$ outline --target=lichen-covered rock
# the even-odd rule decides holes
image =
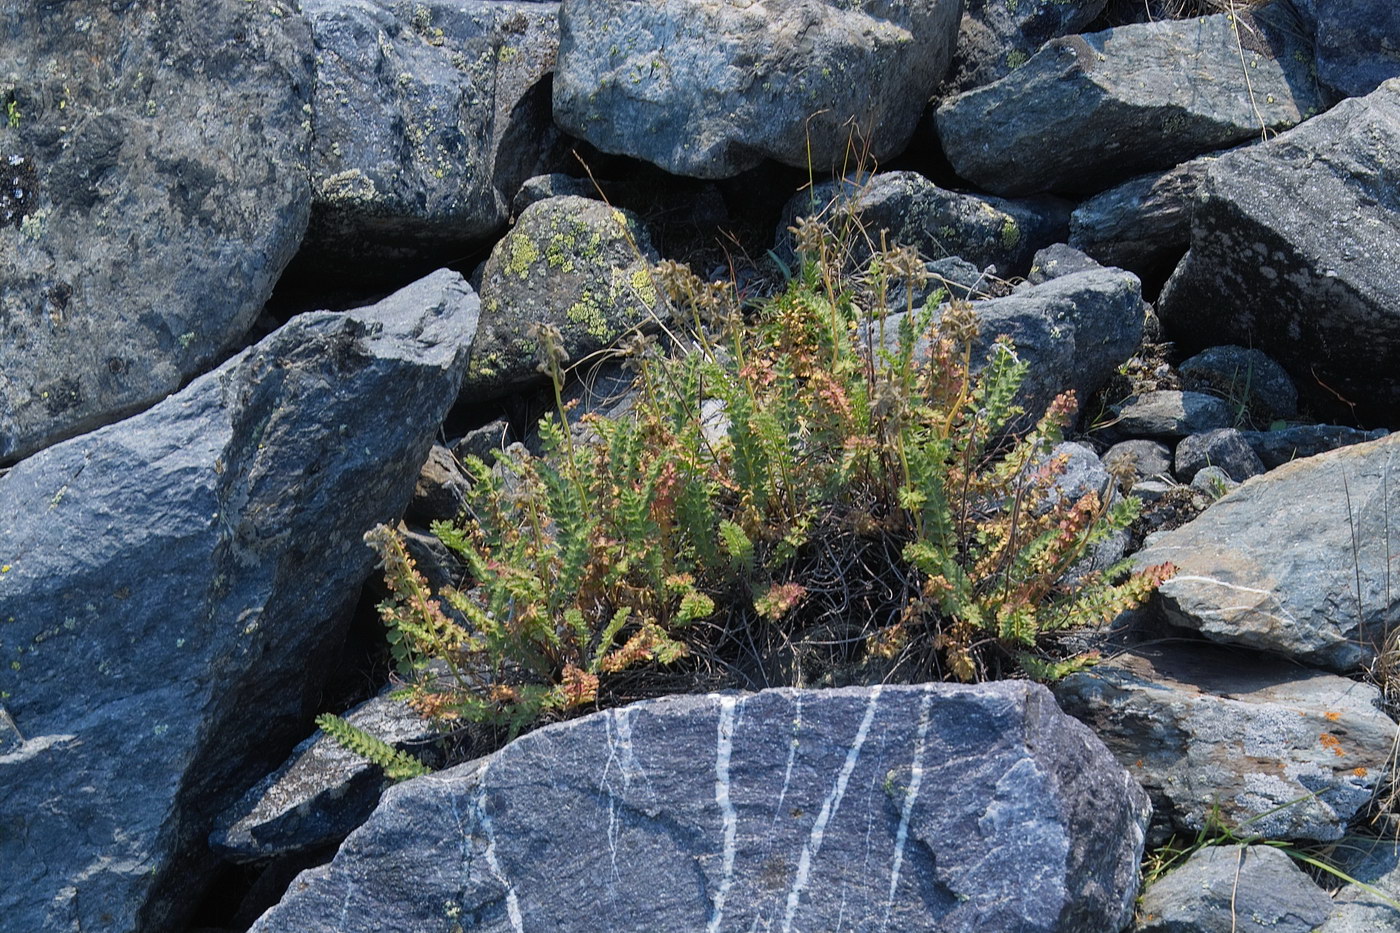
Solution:
[[[769,158],[797,167],[813,166],[823,173],[841,163],[850,148],[882,160],[900,153],[912,134],[925,105],[950,62],[961,10],[961,0],[767,0],[761,3],[673,0],[640,3],[611,0],[565,0],[561,6],[559,62],[554,84],[554,117],[564,129],[603,150],[643,159],[675,174],[706,178],[728,178]]]
[[[1379,708],[1376,687],[1249,652],[1194,644],[1131,651],[1064,679],[1054,690],[1064,710],[1089,725],[1153,797],[1155,833],[1161,838],[1172,832],[1195,834],[1213,818],[1271,839],[1333,840],[1343,836],[1349,821],[1384,782],[1398,728]]]
[[[1092,192],[1140,173],[1168,168],[1187,159],[1258,136],[1265,127],[1275,131],[1295,125],[1327,104],[1310,73],[1311,49],[1271,11],[1237,12],[1240,28],[1225,14],[1128,26],[1054,40],[1007,77],[944,102],[936,111],[937,130],[945,152],[960,176],[997,195],[1012,196],[1046,191]]]
[[[1162,438],[1171,439],[1232,426],[1234,422],[1234,413],[1225,401],[1215,396],[1202,393],[1176,390],[1154,390],[1131,397],[1114,409],[1115,419],[1105,434],[1114,437],[1137,438]]]
[[[1294,417],[1298,411],[1297,391],[1288,373],[1276,362],[1261,350],[1230,345],[1209,348],[1183,361],[1178,368],[1184,389],[1214,393],[1233,403],[1260,425],[1266,425],[1276,420]]]
[[[566,354],[574,361],[612,343],[632,329],[656,320],[661,308],[650,266],[659,258],[637,216],[599,201],[575,196],[561,196],[537,202],[526,207],[512,230],[495,246],[485,266],[481,282],[482,320],[463,393],[468,396],[495,394],[543,378],[538,370],[540,344],[528,334],[532,325],[544,323],[558,327]]]
[[[967,0],[949,73],[940,90],[939,97],[948,97],[992,82],[1010,73],[1022,65],[1048,40],[1081,32],[1104,10],[1106,0],[981,0]]]
[[[1179,571],[1158,589],[1158,597],[1172,623],[1198,630],[1212,640],[1270,651],[1337,672],[1351,671],[1375,658],[1379,643],[1400,613],[1400,588],[1392,584],[1400,570],[1393,542],[1400,539],[1400,435],[1344,448],[1283,465],[1248,481],[1183,527],[1151,537],[1135,559],[1147,565],[1171,561]]]
[[[860,245],[868,241],[878,248],[881,231],[888,231],[888,244],[914,246],[927,258],[959,257],[981,270],[994,266],[994,274],[1007,277],[1026,274],[1037,251],[1066,237],[1069,203],[1048,197],[1016,201],[951,191],[940,187],[914,171],[896,171],[876,174],[865,179],[823,183],[795,195],[786,206],[777,233],[778,242],[790,253],[791,237],[787,229],[800,217],[821,217],[843,241]],[[859,265],[870,255],[858,248],[852,259]]]
[[[641,703],[538,730],[482,761],[391,788],[370,820],[347,840],[330,865],[301,874],[281,903],[253,925],[256,933],[355,933],[379,930],[573,931],[826,930],[1055,931],[1118,930],[1130,917],[1147,812],[1145,795],[1088,730],[1060,712],[1045,689],[1022,681],[971,686],[930,685],[676,697]]]
[[[557,136],[550,114],[550,77],[557,51],[557,3],[501,0],[303,0],[302,6],[313,32],[317,57],[312,119],[314,134],[311,169],[315,198],[312,224],[307,236],[308,262],[350,272],[363,271],[369,258],[378,271],[397,261],[454,258],[470,246],[480,246],[505,225],[516,189],[529,177],[547,169]]]
[[[6,3],[0,18],[0,162],[6,181],[0,193],[0,463],[148,406],[214,362],[246,334],[302,237],[310,206],[307,167],[310,39],[304,22],[275,4],[225,0],[134,0],[118,3],[79,0],[65,3]]]
[[[1185,437],[1177,445],[1174,456],[1174,471],[1179,481],[1191,483],[1202,470],[1212,467],[1218,468],[1232,481],[1239,482],[1264,472],[1266,467],[1236,428],[1221,428]]]
[[[1301,21],[1302,31],[1315,37],[1316,67],[1319,80],[1344,96],[1362,96],[1368,94],[1386,80],[1400,76],[1400,6],[1392,3],[1375,3],[1370,0],[1292,0],[1292,6]]]
[[[441,420],[458,393],[477,319],[477,298],[458,274],[443,270],[366,309],[304,314],[145,412],[34,454],[0,478],[0,720],[9,721],[14,740],[0,756],[1,926],[16,930],[129,933],[182,929],[213,869],[205,839],[214,819],[301,737],[343,640],[349,612],[374,563],[363,532],[400,514]]]
[[[1166,327],[1190,345],[1232,343],[1260,348],[1289,369],[1319,382],[1365,409],[1394,411],[1400,400],[1400,308],[1394,300],[1400,280],[1400,164],[1400,79],[1393,79],[1367,97],[1347,99],[1328,112],[1273,140],[1222,156],[1212,166],[1199,187],[1192,217],[1191,248],[1163,290],[1157,309]]]

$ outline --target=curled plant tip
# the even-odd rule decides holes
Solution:
[[[619,352],[625,359],[623,363],[624,369],[634,372],[641,372],[647,361],[655,358],[659,355],[658,340],[654,335],[639,333],[634,333],[623,341],[619,348]]]
[[[569,362],[569,356],[563,345],[563,336],[561,330],[556,325],[544,322],[536,322],[527,327],[526,336],[540,343],[539,355],[540,363],[536,366],[537,370],[547,375],[553,375],[560,368]]]
[[[826,245],[830,241],[832,234],[828,226],[822,222],[810,217],[797,218],[795,225],[788,228],[789,232],[793,234],[796,252],[803,258],[809,260],[818,260],[822,255]]]
[[[702,288],[702,281],[687,265],[673,260],[665,260],[653,266],[653,275],[662,292],[674,305],[692,301]]]

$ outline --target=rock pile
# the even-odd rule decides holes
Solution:
[[[1190,4],[965,0],[560,0],[70,1],[6,16],[0,52],[0,838],[0,927],[40,931],[688,929],[1038,930],[1397,929],[1397,912],[1357,885],[1331,899],[1269,846],[1207,846],[1147,891],[1134,917],[1143,847],[1203,833],[1221,842],[1338,840],[1390,781],[1400,568],[1400,326],[1400,6],[1363,0],[1282,0],[1172,19]],[[1020,400],[1032,414],[1069,388],[1081,404],[1069,460],[1076,489],[1143,498],[1144,517],[1114,548],[1179,568],[1150,606],[1095,637],[1113,656],[1056,684],[914,685],[666,697],[547,727],[450,769],[397,787],[312,734],[312,716],[378,694],[383,681],[336,675],[373,667],[355,619],[361,586],[375,587],[366,529],[406,518],[409,545],[436,585],[461,576],[422,525],[460,510],[467,482],[452,455],[528,440],[538,412],[535,322],[554,326],[571,361],[584,361],[628,333],[669,324],[650,269],[658,259],[688,259],[756,296],[792,265],[791,225],[813,214],[849,232],[856,267],[885,239],[920,250],[932,284],[890,309],[967,298],[987,340],[1008,333],[1030,369]],[[580,366],[579,411],[626,412],[628,375]],[[390,696],[354,713],[406,747],[425,741],[423,726]],[[334,309],[294,314],[275,289],[294,255],[300,290]],[[1347,871],[1396,896],[1395,861],[1375,852]]]

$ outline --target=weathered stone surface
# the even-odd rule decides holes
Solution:
[[[947,97],[998,80],[1021,66],[1048,40],[1081,32],[1103,11],[1107,0],[1030,0],[1007,3],[1002,0],[967,0],[949,73],[939,90],[939,97]]]
[[[254,925],[256,933],[423,929],[455,923],[472,930],[598,930],[600,909],[613,931],[835,929],[1080,931],[1118,929],[1130,917],[1146,807],[1146,797],[1088,730],[1062,714],[1044,689],[1023,681],[970,686],[937,685],[671,697],[540,729],[481,762],[392,787],[371,819],[347,840],[331,865],[302,874],[284,900]]]
[[[470,483],[452,451],[442,445],[433,444],[419,474],[409,506],[411,512],[426,523],[435,520],[451,520],[460,515]]]
[[[1344,96],[1361,96],[1369,93],[1386,80],[1400,76],[1400,6],[1388,3],[1374,3],[1369,0],[1291,0],[1306,33],[1315,36],[1316,66],[1319,80]]]
[[[1171,560],[1180,572],[1159,589],[1159,598],[1172,622],[1198,630],[1211,639],[1278,652],[1304,662],[1344,673],[1374,658],[1378,640],[1400,615],[1400,589],[1388,582],[1400,578],[1400,560],[1393,545],[1400,537],[1400,434],[1376,441],[1344,448],[1281,466],[1249,481],[1186,526],[1151,538],[1136,558],[1147,565]]]
[[[1394,300],[1400,279],[1400,165],[1393,156],[1400,148],[1400,82],[1397,78],[1365,98],[1347,100],[1287,134],[1217,159],[1199,188],[1193,213],[1191,248],[1166,285],[1157,307],[1165,326],[1190,343],[1235,343],[1261,348],[1293,372],[1307,373],[1364,408],[1400,406],[1400,371],[1392,364],[1400,355],[1400,311]]]
[[[1222,428],[1187,436],[1178,443],[1174,456],[1174,472],[1181,482],[1192,482],[1198,473],[1209,467],[1217,467],[1231,480],[1239,482],[1266,471],[1263,463],[1237,429]]]
[[[1178,369],[1185,389],[1217,394],[1245,412],[1256,423],[1266,425],[1276,420],[1294,417],[1298,410],[1297,390],[1287,372],[1276,362],[1261,350],[1231,345],[1208,348],[1182,362]]]
[[[371,814],[388,783],[380,768],[343,747],[319,730],[296,746],[287,761],[252,787],[219,817],[209,842],[217,852],[234,861],[253,861],[307,851],[339,842]],[[399,748],[429,759],[437,757],[431,745],[440,733],[406,704],[381,694],[345,714],[346,721]]]
[[[1242,435],[1255,451],[1267,468],[1271,469],[1284,463],[1343,447],[1381,439],[1390,433],[1384,429],[1366,431],[1350,427],[1334,425],[1296,425],[1276,431],[1242,431]]]
[[[527,206],[510,233],[495,246],[485,266],[481,285],[482,323],[474,347],[464,394],[495,394],[539,379],[539,342],[527,333],[532,325],[546,322],[559,328],[567,357],[573,361],[610,344],[630,330],[656,318],[661,309],[649,266],[659,258],[637,216],[592,199],[564,195]]]
[[[914,171],[898,171],[877,174],[861,180],[823,183],[790,199],[779,225],[777,241],[784,245],[792,241],[788,229],[799,216],[822,217],[840,237],[848,228],[852,233],[842,239],[862,243],[862,229],[878,249],[880,231],[887,230],[890,245],[911,245],[931,260],[954,256],[970,262],[980,270],[992,265],[1002,278],[1027,273],[1037,250],[1064,239],[1070,205],[1056,198],[1039,198],[1017,201],[955,192],[940,187]],[[856,262],[868,257],[858,252]]]
[[[477,300],[458,275],[443,270],[370,308],[339,314],[307,313],[148,411],[32,455],[0,479],[0,697],[20,742],[0,757],[0,864],[7,866],[0,907],[6,928],[52,931],[165,931],[193,909],[210,866],[204,839],[213,817],[263,774],[303,731],[343,635],[347,612],[374,562],[360,536],[402,511],[438,424],[458,392],[477,315]]]
[[[1121,474],[1132,480],[1153,478],[1171,474],[1172,452],[1166,445],[1147,439],[1136,439],[1116,443],[1102,455],[1101,460],[1110,473]]]
[[[942,146],[958,175],[995,194],[1010,196],[1046,191],[1091,192],[1141,173],[1168,168],[1187,159],[1259,136],[1262,124],[1275,131],[1295,125],[1326,103],[1309,74],[1311,49],[1290,30],[1272,25],[1270,15],[1240,12],[1244,67],[1235,29],[1226,14],[1129,26],[1054,40],[1008,77],[945,102],[935,112]]]
[[[371,257],[377,269],[391,262],[460,254],[465,247],[484,243],[504,226],[515,191],[529,177],[546,170],[558,136],[550,113],[550,77],[557,51],[557,3],[496,0],[303,0],[302,6],[313,31],[317,59],[313,117],[312,182],[316,197],[307,246],[315,261],[353,271]]]
[[[881,0],[773,0],[752,4],[660,0],[650,3],[619,3],[614,0],[565,0],[561,7],[559,62],[554,84],[554,114],[561,127],[605,151],[641,158],[675,174],[706,178],[731,177],[767,158],[798,167],[813,166],[823,173],[842,162],[850,144],[880,160],[898,154],[909,141],[924,106],[949,65],[961,13],[960,0],[912,0],[896,4]]]
[[[1392,933],[1400,928],[1400,909],[1387,901],[1400,901],[1400,850],[1393,838],[1356,839],[1353,844],[1338,852],[1339,868],[1360,884],[1348,883],[1336,892],[1328,920],[1315,933]]]
[[[1221,154],[1212,153],[1179,164],[1164,171],[1137,176],[1081,202],[1070,215],[1068,244],[1106,265],[1127,269],[1140,275],[1169,272],[1190,245],[1190,217],[1196,189],[1208,168]]]
[[[1233,426],[1234,414],[1223,400],[1203,393],[1174,390],[1155,390],[1132,397],[1116,409],[1116,419],[1106,433],[1113,436],[1157,438],[1180,438],[1188,435]]]
[[[975,364],[985,359],[997,337],[1004,335],[1012,339],[1017,357],[1030,366],[1016,398],[1025,411],[1027,420],[1032,424],[1061,392],[1073,390],[1081,406],[1136,349],[1141,339],[1143,317],[1140,284],[1133,274],[1114,269],[1098,269],[1064,276],[1004,297],[973,302],[981,333],[972,351]],[[887,340],[893,343],[902,314],[894,314],[886,322]],[[916,353],[927,353],[927,342],[922,339],[916,346]]]
[[[1034,285],[1068,274],[1100,268],[1101,264],[1084,253],[1063,243],[1057,243],[1036,252],[1026,278],[1027,284]]]
[[[588,179],[575,177],[560,173],[533,176],[522,183],[512,202],[512,214],[518,216],[531,204],[554,197],[564,196],[597,197],[597,190],[593,182]]]
[[[304,23],[269,6],[236,0],[34,3],[7,1],[0,9],[0,97],[8,111],[0,125],[0,161],[8,182],[0,193],[0,455],[0,461],[16,458],[154,402],[215,361],[247,332],[301,239],[309,211],[306,113],[311,84],[310,41]]]
[[[1143,896],[1142,920],[1132,928],[1137,933],[1313,933],[1331,912],[1331,899],[1283,852],[1269,845],[1208,846],[1194,853],[1185,863],[1148,888]]]
[[[1380,692],[1373,686],[1237,649],[1192,644],[1134,650],[1067,678],[1056,686],[1055,695],[1066,711],[1088,724],[1146,789],[1154,802],[1154,830],[1193,833],[1204,827],[1215,806],[1226,825],[1274,839],[1335,840],[1344,834],[1348,820],[1367,804],[1385,778],[1397,727],[1378,707]]]

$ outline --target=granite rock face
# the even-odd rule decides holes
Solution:
[[[352,270],[370,259],[378,267],[397,261],[417,261],[480,245],[505,226],[512,198],[526,179],[547,169],[558,134],[550,117],[551,74],[557,51],[557,3],[421,0],[412,4],[378,0],[304,0],[302,6],[313,32],[317,58],[312,121],[314,136],[311,169],[315,199],[307,246],[319,260]]]
[[[1120,27],[1100,32],[1051,40],[1025,64],[1001,80],[944,102],[936,111],[937,134],[957,174],[990,192],[1008,197],[1043,192],[1093,192],[1141,173],[1168,168],[1188,159],[1259,136],[1262,126],[1275,131],[1295,125],[1327,103],[1310,74],[1311,49],[1294,33],[1263,13],[1240,13],[1247,85],[1235,28],[1225,14]]]
[[[1191,248],[1164,288],[1157,310],[1164,324],[1185,343],[1233,343],[1259,347],[1294,373],[1307,374],[1364,408],[1393,410],[1400,402],[1400,376],[1392,361],[1400,357],[1400,313],[1394,301],[1400,257],[1400,167],[1393,155],[1400,147],[1400,79],[1395,79],[1364,98],[1349,99],[1285,135],[1217,159],[1199,187],[1193,214]]]
[[[1177,645],[1129,652],[1066,678],[1054,688],[1062,708],[1090,726],[1149,793],[1153,801],[1155,835],[1199,832],[1215,814],[1227,824],[1271,839],[1335,840],[1385,781],[1397,727],[1378,707],[1380,695],[1376,687],[1242,650],[1196,645]]]
[[[947,97],[998,80],[1018,68],[1048,40],[1081,32],[1103,11],[1107,0],[1028,0],[1024,2],[1007,3],[1002,0],[967,0],[949,75],[940,89],[940,97]]]
[[[151,409],[29,457],[0,478],[0,711],[10,733],[0,763],[0,856],[9,877],[0,890],[0,913],[7,928],[70,933],[97,929],[117,933],[174,930],[195,905],[212,864],[204,842],[213,820],[301,736],[343,639],[348,610],[374,563],[363,532],[402,513],[437,428],[459,389],[477,319],[477,299],[459,275],[444,270],[365,310],[305,314]]]
[[[1119,929],[1130,917],[1147,810],[1144,794],[1089,732],[1059,711],[1045,689],[1021,681],[967,687],[942,685],[675,697],[634,705],[538,730],[482,761],[391,788],[373,817],[345,842],[332,864],[300,875],[283,901],[254,925],[256,933],[422,929],[455,923],[472,930],[598,930],[595,906],[608,911],[607,927],[615,931],[833,929],[1081,931]]]
[[[1351,671],[1375,657],[1380,637],[1400,616],[1400,589],[1388,583],[1400,577],[1400,558],[1393,545],[1400,535],[1400,434],[1288,463],[1247,482],[1184,527],[1150,537],[1135,559],[1145,566],[1170,560],[1180,571],[1161,586],[1157,595],[1172,623],[1198,630],[1212,640],[1276,652],[1306,663],[1338,672]]]
[[[813,166],[823,172],[841,163],[850,146],[883,160],[904,149],[932,92],[945,73],[952,54],[962,8],[961,0],[768,0],[757,4],[686,0],[622,3],[612,0],[567,0],[561,5],[559,62],[554,84],[554,116],[562,128],[604,150],[645,160],[675,174],[706,178],[729,178],[767,158],[798,167]]]
[[[0,161],[7,183],[0,190],[0,453],[0,463],[124,416],[165,396],[227,352],[247,332],[303,235],[310,206],[307,166],[311,72],[309,34],[301,18],[241,0],[140,0],[118,3],[81,0],[65,3],[6,3],[0,16],[0,103],[8,111],[0,126]]]

